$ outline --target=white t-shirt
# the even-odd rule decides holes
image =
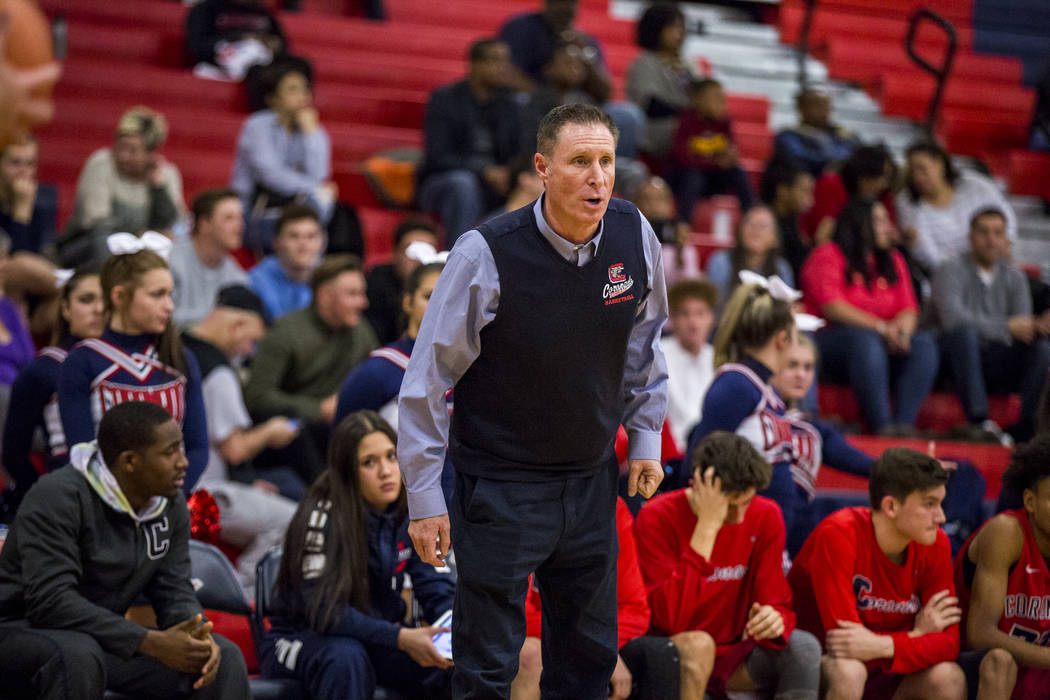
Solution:
[[[668,370],[668,418],[673,436],[680,450],[684,451],[687,445],[689,432],[700,421],[704,397],[714,375],[713,359],[714,355],[713,347],[709,344],[705,344],[697,356],[686,351],[674,336],[664,336],[661,340],[661,346],[666,359]]]
[[[241,387],[234,371],[228,366],[219,366],[212,370],[202,382],[202,391],[205,408],[209,447],[209,456],[206,468],[197,486],[213,490],[229,480],[228,468],[217,447],[236,430],[251,428],[252,422],[244,403]]]
[[[175,286],[173,296],[175,304],[173,319],[178,326],[190,327],[208,315],[215,305],[217,294],[222,288],[232,285],[249,285],[248,276],[231,255],[226,255],[218,267],[211,268],[202,263],[191,240],[177,242],[172,248],[169,263]]]

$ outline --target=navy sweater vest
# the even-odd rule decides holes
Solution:
[[[644,299],[648,285],[639,214],[632,204],[613,199],[604,218],[604,231],[594,258],[581,268],[562,258],[538,230],[531,205],[499,217],[478,227],[493,255],[499,277],[500,299],[495,319],[481,330],[481,353],[456,386],[450,445],[452,461],[460,472],[503,480],[534,481],[593,473],[612,458],[615,435],[624,413],[623,376],[628,343],[639,305]]]

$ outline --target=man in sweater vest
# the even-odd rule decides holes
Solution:
[[[459,577],[453,618],[454,696],[458,698],[507,698],[526,631],[524,604],[531,571],[545,603],[542,695],[553,698],[606,698],[617,657],[615,508],[618,470],[613,448],[616,431],[622,422],[630,438],[629,492],[651,496],[661,480],[660,433],[666,410],[666,366],[658,341],[667,306],[659,240],[632,204],[612,199],[617,131],[608,116],[594,107],[575,104],[556,107],[540,122],[534,162],[546,192],[537,202],[494,219],[460,237],[437,284],[402,385],[399,404],[399,458],[406,478],[413,542],[422,559],[440,567],[455,541]],[[446,505],[439,483],[447,443],[457,474],[451,505]],[[444,395],[454,387],[455,409],[450,420]]]

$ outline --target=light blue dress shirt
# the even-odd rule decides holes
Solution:
[[[445,396],[481,353],[481,330],[495,318],[499,305],[500,289],[498,272],[491,251],[481,233],[475,229],[458,237],[432,295],[402,385],[399,400],[399,424],[398,457],[406,485],[410,518],[418,519],[442,515],[448,511],[440,484],[450,422]],[[624,373],[624,425],[629,437],[630,459],[661,459],[661,432],[667,409],[667,371],[659,340],[668,312],[660,243],[646,219],[641,217],[643,244],[648,283],[646,294],[638,308],[634,326],[629,338]],[[543,196],[532,207],[539,231],[561,256],[582,267],[592,260],[603,233],[604,221],[590,241],[578,245],[561,237],[551,228],[542,214]]]

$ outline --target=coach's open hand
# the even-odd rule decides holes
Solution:
[[[629,463],[628,496],[632,497],[640,493],[646,500],[654,495],[664,476],[664,469],[658,460],[630,459]]]
[[[421,560],[436,567],[445,567],[445,560],[452,546],[449,518],[447,514],[411,521],[408,530],[416,551]]]

